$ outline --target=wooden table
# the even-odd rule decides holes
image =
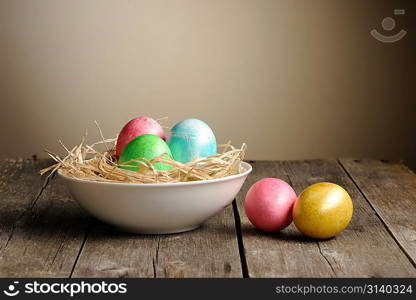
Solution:
[[[202,277],[416,277],[416,175],[401,163],[376,160],[333,159],[296,161],[251,161],[254,169],[233,204],[198,229],[187,233],[155,236],[124,233],[89,216],[72,200],[61,180],[57,179],[46,182],[37,174],[38,170],[52,163],[48,160],[21,160],[8,159],[0,162],[0,277]],[[320,241],[306,238],[297,231],[293,224],[280,233],[269,234],[255,229],[249,222],[243,210],[243,200],[249,186],[262,177],[279,177],[290,183],[298,192],[314,182],[330,181],[342,185],[350,194],[354,203],[354,216],[348,228],[340,235],[330,240]]]

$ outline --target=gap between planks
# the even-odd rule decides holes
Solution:
[[[153,273],[153,277],[156,278],[157,278],[157,269],[159,262],[159,258],[160,240],[160,236],[158,236],[157,239],[156,249],[155,254],[152,260]]]
[[[84,248],[84,246],[87,240],[89,233],[90,233],[93,226],[92,221],[88,226],[86,231],[82,242],[80,247],[79,252],[78,252],[73,265],[71,271],[69,275],[69,278],[72,278],[73,274],[79,259]]]
[[[237,206],[236,199],[234,199],[232,203],[234,219],[235,227],[235,231],[237,239],[239,253],[240,257],[240,261],[242,270],[242,274],[243,278],[249,278],[249,275],[247,261],[246,259],[244,246],[241,227],[241,221]]]

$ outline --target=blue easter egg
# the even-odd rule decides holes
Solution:
[[[174,160],[184,163],[207,156],[217,154],[217,145],[215,136],[211,128],[203,121],[193,118],[189,118],[177,123],[171,130],[171,136],[169,140],[169,146]]]

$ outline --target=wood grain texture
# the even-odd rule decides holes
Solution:
[[[72,277],[154,277],[153,261],[156,253],[158,242],[158,237],[150,235],[140,235],[121,232],[114,227],[105,224],[98,221],[94,221],[91,231],[88,235],[73,272]]]
[[[32,204],[36,199],[44,184],[44,180],[39,176],[35,175],[37,170],[47,165],[44,161],[38,161],[18,159],[8,159],[0,161],[0,254],[8,245],[8,243],[12,237],[16,222],[20,219],[26,210],[30,208]]]
[[[61,181],[57,179],[49,183],[46,188],[42,189],[44,178],[36,174],[39,169],[51,163],[48,159],[31,165],[24,165],[18,175],[5,176],[4,180],[8,181],[6,185],[2,184],[1,213],[2,222],[7,222],[6,226],[13,226],[13,231],[0,253],[0,277],[25,277],[29,276],[40,277],[65,277],[69,276],[82,243],[84,234],[90,218],[85,215],[70,197]]]
[[[416,270],[404,253],[400,249],[370,206],[336,160],[313,160],[309,161],[265,162],[254,162],[254,171],[239,194],[237,201],[239,213],[241,217],[243,240],[248,270],[250,277],[383,277],[416,276]],[[342,185],[350,194],[354,203],[354,216],[348,228],[340,235],[335,238],[323,241],[313,240],[303,236],[297,231],[293,224],[279,233],[264,233],[254,228],[250,223],[243,210],[243,200],[249,186],[258,180],[265,177],[277,177],[283,179],[292,184],[297,193],[313,183],[325,181],[333,182]]]
[[[365,197],[371,204],[374,209],[385,224],[396,240],[412,261],[416,266],[416,175],[404,165],[402,163],[376,160],[371,160],[341,159],[340,162],[356,183]]]
[[[211,219],[199,229],[183,234],[179,234],[169,235],[161,237],[158,252],[156,263],[156,277],[242,277],[242,272],[233,214],[232,207],[229,206],[219,214]]]
[[[236,212],[240,217],[245,259],[250,277],[353,277],[416,276],[415,263],[416,188],[415,175],[401,164],[370,160],[353,160],[345,159],[340,161],[342,165],[335,160],[322,160],[278,162],[253,162],[254,170],[238,195]],[[0,160],[0,277],[25,277],[29,276],[52,277],[242,277],[242,271],[232,207],[227,208],[198,229],[187,233],[155,236],[123,233],[86,215],[69,195],[62,181],[57,178],[45,185],[44,179],[37,174],[38,170],[50,164],[50,160],[20,160]],[[242,203],[249,186],[262,177],[278,177],[290,182],[298,193],[313,182],[329,181],[342,185],[353,198],[355,208],[352,222],[342,234],[330,240],[316,241],[302,236],[293,225],[279,233],[271,234],[259,231],[250,224],[243,210]]]
[[[163,235],[144,235],[123,233],[107,225],[100,223],[96,224],[87,239],[73,274],[73,277],[241,277],[241,268],[237,242],[235,232],[234,221],[231,206],[211,219],[200,228],[186,233]]]

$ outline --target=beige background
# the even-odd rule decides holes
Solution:
[[[114,136],[125,122],[138,115],[147,115],[156,118],[168,116],[167,126],[190,116],[202,119],[211,124],[219,141],[248,142],[250,159],[297,159],[348,156],[403,159],[416,167],[414,122],[415,118],[415,1],[251,0],[201,1],[197,0],[129,1],[80,0],[76,1],[14,1],[0,0],[0,133],[1,139],[0,156],[42,156],[44,147],[57,151],[56,141],[58,137],[70,145],[77,143],[85,127],[94,132],[93,119],[98,120],[106,136]],[[374,26],[382,32],[380,22],[386,16],[392,16],[393,8],[406,8],[406,15],[397,17],[397,30],[403,28],[409,32],[405,39],[394,44],[383,44],[373,39],[368,33]]]

